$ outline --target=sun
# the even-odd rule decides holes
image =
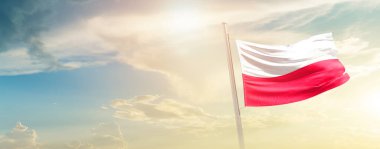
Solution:
[[[201,16],[198,11],[194,10],[189,10],[183,9],[185,10],[179,10],[170,12],[168,15],[166,23],[167,27],[169,27],[170,30],[176,32],[182,32],[191,31],[200,27],[201,27],[202,23],[202,19]]]

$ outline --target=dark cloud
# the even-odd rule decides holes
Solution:
[[[0,11],[0,52],[8,51],[8,50],[20,48],[26,48],[30,56],[38,63],[44,63],[48,67],[45,69],[51,70],[55,69],[60,66],[57,60],[51,55],[44,50],[43,44],[39,39],[40,34],[49,28],[47,24],[49,15],[52,11],[48,8],[53,4],[53,1],[49,1],[35,0],[32,1],[28,0],[1,0]]]

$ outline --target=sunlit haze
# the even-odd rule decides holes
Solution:
[[[3,0],[0,5],[0,149],[239,149],[229,80],[224,33],[222,22],[226,22],[231,37],[232,55],[235,68],[236,82],[241,112],[243,130],[247,149],[380,149],[380,39],[378,34],[380,30],[380,3],[375,0],[296,0],[292,1],[270,0],[252,0],[235,1],[229,0],[189,1],[161,0],[157,1],[139,0]],[[338,51],[338,57],[346,68],[351,78],[346,84],[304,101],[280,106],[266,107],[244,107],[241,71],[235,41],[240,40],[272,45],[284,45],[291,44],[317,34],[332,32]]]

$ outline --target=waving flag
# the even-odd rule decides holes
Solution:
[[[242,67],[245,103],[246,106],[269,106],[285,104],[304,100],[334,88],[343,84],[349,80],[349,75],[345,72],[345,68],[336,56],[337,51],[331,33],[327,33],[310,37],[292,45],[278,46],[272,46],[253,43],[238,40],[237,44]]]

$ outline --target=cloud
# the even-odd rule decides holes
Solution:
[[[56,59],[62,67],[59,69],[76,69],[84,67],[104,65],[115,62],[119,62],[127,64],[144,71],[152,71],[166,76],[171,85],[168,90],[175,93],[179,98],[196,103],[227,103],[229,95],[225,88],[228,84],[228,74],[226,69],[223,34],[220,23],[222,19],[231,20],[231,29],[236,37],[255,40],[266,43],[277,42],[290,42],[310,35],[304,32],[289,30],[307,25],[330,12],[333,5],[342,1],[328,1],[314,2],[302,0],[295,2],[288,2],[285,8],[282,1],[272,1],[268,2],[260,1],[255,2],[247,1],[243,3],[229,2],[221,3],[217,1],[190,3],[195,6],[203,6],[196,9],[187,8],[179,11],[169,3],[155,6],[151,3],[147,6],[141,5],[145,2],[131,3],[129,1],[121,2],[114,1],[109,4],[96,0],[73,2],[79,5],[65,5],[66,10],[72,8],[73,12],[86,11],[78,9],[84,5],[90,8],[103,8],[98,11],[89,9],[83,15],[75,16],[80,18],[71,23],[52,27],[49,31],[39,32],[36,36],[39,42],[43,44],[44,50]],[[35,62],[34,57],[26,56],[14,58],[4,69],[0,69],[0,74],[6,75],[25,74],[44,72],[50,65]],[[191,21],[192,26],[182,28],[181,25],[172,26],[176,23],[194,19],[199,21]],[[139,10],[131,9],[118,9],[128,2],[127,8],[136,5]],[[278,30],[260,31],[260,27],[270,27],[270,25]],[[116,6],[115,11],[106,12],[102,10],[112,6]],[[231,4],[242,9],[228,9]],[[267,9],[269,5],[276,8]],[[255,12],[260,12],[260,14],[251,15]],[[156,9],[147,9],[154,6]],[[252,6],[248,4],[260,4]],[[149,13],[153,11],[161,13]],[[211,9],[202,8],[207,6]],[[236,72],[240,73],[238,67]],[[172,15],[179,13],[181,15]]]
[[[92,144],[84,143],[80,141],[74,141],[70,143],[67,145],[67,148],[72,149],[93,149],[95,148]]]
[[[4,76],[5,75],[9,75],[28,74],[37,73],[42,71],[43,69],[47,67],[45,64],[39,63],[33,63],[32,59],[29,55],[27,49],[14,49],[12,50],[11,50],[0,53],[0,58],[2,62],[0,65],[0,75]]]
[[[330,5],[321,5],[323,6],[318,6],[310,8],[300,9],[302,10],[296,10],[286,13],[282,15],[277,15],[279,14],[272,15],[262,20],[263,24],[259,23],[262,25],[257,25],[256,30],[267,30],[265,31],[272,30],[287,30],[301,27],[309,23],[319,17],[325,15],[329,12],[331,11],[332,6]]]
[[[341,59],[348,62],[353,61],[352,63],[346,65],[346,68],[348,72],[352,78],[356,78],[360,77],[367,76],[374,73],[379,70],[380,70],[380,65],[379,67],[380,62],[379,59],[380,57],[379,48],[371,48],[369,42],[357,37],[349,37],[349,38],[339,41],[336,42],[337,47],[339,51],[338,50],[338,54],[341,56]]]
[[[19,122],[19,123],[16,124],[15,128],[10,132],[1,137],[0,135],[0,148],[9,149],[39,149],[40,144],[37,141],[38,136],[35,130],[31,129],[24,125]]]
[[[378,38],[375,38],[376,29],[371,28],[377,23],[377,15],[379,3],[374,1],[368,1],[363,5],[357,5],[363,3],[362,1],[343,1],[338,3],[333,3],[325,5],[311,7],[303,9],[299,9],[282,14],[276,13],[263,18],[255,23],[244,22],[235,24],[233,28],[240,28],[238,35],[242,34],[244,38],[248,38],[258,42],[269,43],[276,40],[276,44],[281,43],[289,43],[289,41],[295,41],[311,35],[323,32],[334,32],[334,36],[339,52],[339,56],[346,66],[347,69],[352,78],[356,78],[360,76],[366,76],[374,73],[379,69],[378,52]],[[248,31],[250,31],[259,36],[254,37],[244,36],[244,32]]]
[[[124,134],[119,124],[115,122],[116,123],[101,123],[96,127],[92,129],[92,136],[84,141],[73,141],[66,146],[70,149],[127,149],[127,144],[124,137]]]
[[[196,28],[192,28],[186,32],[172,32],[178,29],[167,24],[172,18],[165,17],[165,13],[154,15],[146,15],[136,18],[132,15],[122,14],[118,16],[102,16],[91,19],[88,24],[89,28],[94,28],[97,32],[105,41],[119,50],[118,60],[141,70],[157,72],[166,76],[172,85],[171,88],[180,98],[191,101],[195,103],[214,103],[217,99],[220,103],[227,102],[228,93],[223,86],[228,86],[228,81],[222,81],[228,79],[225,61],[224,45],[222,29],[219,21],[214,20],[210,21],[207,16],[212,16],[214,12],[204,12],[201,17],[201,20],[207,20]],[[293,8],[282,12],[273,13],[268,10],[261,8],[254,11],[243,6],[241,10],[245,10],[245,14],[252,14],[252,12],[259,11],[265,14],[261,19],[256,19],[246,20],[247,18],[242,16],[240,22],[232,20],[231,27],[234,37],[249,39],[265,43],[281,42],[287,43],[301,39],[310,35],[306,32],[296,30],[303,27],[320,18],[324,17],[332,11],[335,2],[322,2],[313,5],[309,4],[308,7],[297,5],[298,7],[291,5],[286,6]],[[219,14],[228,19],[235,15],[232,10],[225,10],[231,15]],[[260,27],[270,28],[266,30],[260,29]],[[114,28],[110,30],[108,26],[113,26]],[[234,4],[240,6],[245,3]],[[304,4],[308,1],[302,1]]]
[[[66,28],[73,24],[81,24],[74,16],[78,15],[71,16],[72,12],[68,12],[64,8],[71,9],[75,12],[79,9],[70,1],[61,2],[55,0],[47,2],[40,0],[33,1],[23,0],[5,0],[0,7],[0,32],[2,36],[0,38],[0,49],[1,61],[6,61],[7,65],[3,64],[0,67],[0,75],[19,75],[43,72],[75,69],[84,67],[104,65],[110,62],[109,57],[112,57],[112,52],[99,52],[99,49],[110,49],[98,45],[96,40],[92,40],[94,36],[87,36],[80,39],[72,36],[68,30],[64,37],[60,36],[52,38],[56,40],[49,40],[52,33],[60,32],[62,28]],[[11,53],[17,53],[21,49],[25,52],[24,56],[18,56],[12,55],[8,57]],[[74,18],[69,18],[60,14],[66,14]],[[65,45],[61,46],[62,42],[57,40],[63,40]],[[80,17],[89,17],[92,15],[84,15]],[[87,43],[88,39],[94,43]],[[92,49],[91,51],[81,49]],[[77,43],[72,43],[75,39]],[[78,4],[83,2],[76,2]]]
[[[363,41],[362,39],[355,37],[351,37],[342,41],[337,41],[336,44],[339,49],[339,54],[351,56],[355,56],[360,52],[368,48],[369,44],[369,42],[367,41]]]
[[[1,6],[0,17],[1,23],[0,28],[2,35],[0,39],[0,52],[23,48],[27,50],[29,57],[21,60],[24,61],[31,61],[21,67],[31,69],[24,72],[17,68],[13,71],[11,69],[3,70],[4,75],[26,74],[56,70],[62,70],[93,66],[103,65],[114,61],[115,47],[106,46],[102,43],[107,43],[110,41],[101,41],[99,37],[105,37],[119,40],[123,39],[132,40],[149,37],[150,34],[152,38],[167,38],[165,33],[181,32],[178,27],[194,23],[192,27],[207,27],[211,25],[219,24],[224,19],[231,20],[231,22],[239,16],[237,21],[254,21],[258,18],[267,17],[270,13],[292,11],[326,3],[335,3],[337,2],[324,1],[312,3],[310,1],[300,0],[295,3],[286,2],[288,7],[282,7],[283,1],[246,1],[240,3],[225,1],[222,3],[218,1],[200,2],[196,2],[190,1],[180,2],[169,0],[157,2],[143,1],[114,1],[106,2],[98,0],[74,0],[62,2],[56,1],[44,2],[40,0],[31,2],[24,0],[8,0]],[[252,14],[252,6],[258,6],[256,10],[261,12],[259,16],[243,17],[243,15]],[[98,19],[98,27],[94,28],[83,24],[97,22]],[[266,5],[277,6],[282,6],[277,9],[267,9]],[[169,73],[173,76],[179,77],[170,72],[159,70],[162,72]],[[187,22],[177,20],[187,20],[192,19],[195,21]],[[143,67],[144,65],[135,63],[136,67]],[[153,70],[158,70],[160,69],[149,67],[144,67]],[[103,50],[105,52],[97,53],[91,52]],[[184,6],[192,6],[197,9],[193,9]],[[72,34],[72,31],[78,31],[78,34]],[[174,26],[170,24],[178,24],[178,22],[184,22]],[[72,35],[79,35],[77,39]],[[123,35],[127,35],[132,38],[127,38]],[[240,9],[227,9],[238,7]],[[64,41],[56,41],[61,38]],[[192,13],[198,14],[195,17]],[[146,33],[146,36],[139,36]],[[120,50],[125,51],[125,47]],[[298,5],[302,3],[307,5]],[[115,26],[110,29],[109,26]],[[51,38],[56,40],[48,40]],[[86,29],[88,26],[90,30]],[[180,8],[181,12],[177,9]],[[85,7],[89,9],[83,9]]]
[[[105,65],[111,62],[116,62],[116,57],[118,52],[113,45],[107,43],[102,40],[101,35],[97,34],[97,31],[92,28],[88,28],[87,23],[79,23],[72,26],[58,28],[52,31],[43,33],[41,39],[45,44],[46,49],[55,57],[59,60],[60,64],[64,66],[68,69],[74,69],[93,66],[98,66]]]
[[[47,45],[51,45],[50,41],[46,41],[43,34],[56,31],[63,26],[67,26],[75,21],[74,24],[81,21],[77,20],[78,15],[71,12],[67,12],[67,9],[71,9],[75,12],[78,12],[79,8],[74,7],[75,5],[85,3],[73,0],[61,2],[54,0],[48,2],[41,0],[30,1],[26,0],[4,0],[0,8],[0,54],[4,55],[0,60],[4,61],[12,59],[6,63],[11,64],[4,68],[0,67],[0,75],[19,75],[53,71],[74,69],[83,67],[104,65],[108,62],[98,55],[89,53],[85,56],[81,53],[68,57],[64,57],[49,47]],[[14,53],[20,50],[18,49],[22,49],[27,53],[22,57],[14,57],[4,58],[9,53]],[[68,48],[72,50],[77,50],[78,47],[69,47],[66,46],[59,50],[69,50]],[[84,15],[80,17],[89,17],[92,15]],[[61,15],[63,14],[67,14],[67,16]],[[93,48],[88,46],[87,44],[87,48]],[[66,42],[69,46],[71,44]],[[94,44],[94,47],[98,46]]]
[[[151,3],[146,1],[133,2],[129,1],[119,1],[105,2],[97,0],[59,2],[55,1],[45,3],[41,1],[28,2],[24,0],[7,1],[1,7],[0,17],[2,25],[0,29],[3,35],[0,39],[1,51],[8,51],[16,49],[26,49],[28,55],[9,62],[14,67],[0,68],[0,75],[9,75],[26,74],[57,70],[75,69],[84,67],[104,65],[116,61],[121,61],[140,69],[159,72],[167,76],[172,83],[179,95],[185,96],[194,95],[193,90],[200,92],[205,89],[197,89],[192,82],[207,82],[203,86],[211,86],[218,92],[217,85],[211,85],[216,81],[210,81],[200,78],[189,80],[187,75],[192,73],[182,68],[193,67],[198,72],[202,72],[209,68],[194,67],[194,66],[211,65],[215,66],[217,61],[223,61],[223,53],[218,54],[219,58],[206,60],[205,57],[214,54],[224,46],[218,46],[223,44],[220,32],[216,26],[225,19],[233,24],[232,29],[238,31],[236,36],[254,38],[246,33],[261,34],[259,41],[288,41],[290,39],[278,38],[284,36],[290,36],[294,38],[307,35],[299,32],[283,31],[287,29],[293,29],[306,26],[332,10],[332,5],[343,1],[339,0],[333,1],[322,1],[314,2],[306,0],[299,0],[295,2],[287,2],[284,8],[285,1],[246,1],[239,3],[226,1],[190,2],[177,2],[169,0]],[[180,26],[191,23],[182,21],[196,18],[191,28],[183,28],[191,31],[183,32]],[[192,7],[184,7],[180,12],[175,8],[184,3],[188,4],[198,9],[189,9]],[[276,31],[258,32],[260,28],[278,29]],[[204,63],[188,63],[183,59],[200,59],[196,61]],[[208,96],[204,94],[193,99],[216,98],[221,98]],[[59,15],[62,11],[68,9],[73,10],[65,16]],[[179,67],[170,66],[173,61],[179,62]],[[215,47],[213,51],[203,50],[208,47]],[[221,67],[216,67],[217,71],[223,71]],[[250,15],[254,12],[260,12],[260,14]],[[53,17],[61,17],[64,19],[53,19]],[[92,9],[80,9],[85,6]],[[179,22],[183,22],[175,26],[171,25]],[[161,55],[158,58],[152,55]],[[202,73],[206,76],[211,73]],[[52,23],[47,23],[48,18]],[[204,55],[202,60],[199,55]],[[71,21],[70,23],[62,21]]]
[[[200,102],[209,102],[209,100],[223,99],[226,93],[222,91],[220,83],[226,83],[229,81],[223,82],[214,79],[223,79],[227,74],[224,66],[225,60],[225,53],[220,51],[224,46],[221,28],[214,27],[205,27],[193,28],[187,31],[181,32],[174,32],[179,28],[174,28],[166,24],[165,15],[147,16],[135,18],[135,16],[125,15],[110,17],[97,17],[88,21],[87,27],[97,34],[107,45],[112,45],[113,49],[117,49],[117,55],[115,60],[132,66],[140,70],[156,72],[167,77],[172,86],[167,89],[172,91],[182,98],[188,98]],[[214,94],[211,98],[209,93],[210,89],[216,90],[212,92],[219,92],[219,94]],[[109,29],[110,24],[114,29]],[[151,22],[157,22],[152,25]]]
[[[101,123],[92,129],[91,130],[91,134],[86,138],[82,140],[76,141],[69,143],[59,142],[57,145],[57,142],[45,142],[50,140],[46,138],[42,138],[44,143],[40,143],[40,139],[36,131],[18,122],[14,128],[10,132],[3,135],[0,134],[0,148],[3,149],[49,149],[53,148],[66,149],[127,149],[127,143],[124,137],[124,133],[121,127],[117,122],[111,123]],[[75,136],[71,136],[73,140],[81,138],[75,138]]]
[[[200,10],[190,10],[182,15],[173,16],[166,12],[161,12],[159,7],[155,7],[155,1],[148,6],[140,5],[136,7],[132,4],[128,6],[131,10],[121,8],[126,1],[119,3],[119,9],[109,13],[95,12],[83,17],[81,13],[73,13],[79,18],[77,22],[72,22],[43,31],[41,30],[31,36],[31,40],[20,41],[20,47],[13,47],[9,44],[7,49],[0,52],[0,75],[11,75],[36,73],[56,69],[54,62],[66,69],[70,69],[103,65],[114,62],[120,62],[134,67],[143,71],[151,71],[166,76],[171,85],[166,89],[176,93],[174,98],[152,95],[139,96],[127,99],[114,99],[110,106],[103,109],[114,110],[113,117],[121,121],[141,123],[157,127],[182,132],[211,135],[215,133],[203,133],[234,130],[234,120],[231,114],[233,110],[220,109],[216,110],[212,108],[230,104],[230,97],[225,55],[224,39],[220,22],[226,20],[231,24],[232,38],[243,38],[264,43],[286,43],[302,39],[313,32],[337,29],[333,27],[326,28],[325,24],[337,24],[338,20],[332,18],[350,18],[343,15],[352,7],[343,8],[340,13],[331,13],[335,8],[326,1],[311,1],[300,0],[296,1],[247,1],[243,3],[229,2],[222,4],[218,1],[206,2],[211,9],[204,12]],[[308,105],[286,107],[289,109],[300,109],[287,114],[281,108],[265,110],[253,108],[253,113],[243,112],[243,123],[245,128],[253,134],[257,134],[256,129],[267,131],[278,126],[283,126],[287,124],[298,124],[325,121],[326,123],[332,120],[325,116],[331,111],[325,110],[326,106],[333,105],[330,100],[328,105],[315,104],[313,109]],[[379,51],[371,46],[375,41],[356,34],[337,32],[338,46],[343,48],[342,55],[348,64],[348,68],[354,68],[355,73],[371,73],[379,69],[376,57],[370,51]],[[126,146],[125,140],[118,124],[101,124],[93,130],[93,134],[88,138],[65,145],[66,148],[82,149],[99,148],[121,148]],[[184,28],[172,26],[171,22],[180,22],[194,16],[199,15],[200,24]],[[93,0],[88,0],[83,2],[75,2],[79,5],[86,5],[90,8],[101,8],[101,4],[112,2],[101,2],[94,7]],[[221,111],[220,115],[212,114],[195,105],[201,105],[216,111]],[[315,23],[324,18],[330,20],[321,24]],[[0,140],[11,140],[6,134]],[[356,20],[348,20],[347,24],[355,24]],[[11,141],[2,141],[1,146],[6,142],[10,145]],[[10,38],[6,37],[4,41],[8,40],[15,44]],[[42,50],[42,54],[31,52]],[[327,107],[327,109],[336,109],[336,107]],[[238,66],[235,71],[240,74]],[[142,7],[146,9],[133,10]],[[311,108],[305,112],[305,107]],[[338,117],[343,113],[333,115]],[[230,115],[224,117],[225,112]]]
[[[226,133],[225,130],[234,130],[235,126],[235,119],[232,113],[232,108],[230,113],[226,115],[218,114],[212,114],[203,110],[202,108],[189,104],[180,102],[176,100],[165,98],[155,95],[145,95],[143,96],[138,96],[128,99],[117,99],[113,100],[110,106],[115,110],[113,115],[116,119],[140,122],[173,130],[194,134],[198,136],[217,135],[220,133]],[[303,113],[302,105],[295,108],[287,113],[283,113],[279,111],[274,111],[270,109],[258,109],[253,111],[243,108],[241,109],[242,117],[242,121],[245,128],[250,129],[263,130],[278,126],[278,125],[291,124],[298,124],[315,119],[318,117],[320,121],[328,121],[328,119],[325,115],[324,111],[313,113]],[[316,110],[322,104],[329,104],[326,102],[321,102],[311,109],[315,108]]]
[[[373,61],[373,62],[368,64],[362,65],[347,65],[346,67],[348,72],[352,78],[364,77],[376,73],[374,72],[378,72],[380,69],[380,65],[379,67],[380,62],[377,62]]]
[[[196,132],[200,132],[213,130],[222,127],[226,127],[226,124],[223,124],[223,121],[227,119],[226,117],[212,115],[206,112],[202,109],[198,107],[193,106],[189,104],[182,103],[172,99],[165,98],[155,95],[146,95],[142,96],[137,96],[130,99],[117,99],[113,100],[111,106],[115,111],[113,116],[118,119],[123,119],[131,121],[135,121],[146,122],[144,123],[160,126],[169,129],[182,129],[192,133]]]
[[[192,5],[203,6],[194,10],[190,8],[179,11],[167,3],[155,7],[151,2],[146,8],[142,5],[144,2],[133,4],[128,1],[119,2],[113,1],[107,4],[98,0],[91,0],[82,2],[73,2],[79,6],[69,5],[68,9],[72,8],[75,13],[84,5],[92,9],[82,15],[75,15],[81,19],[59,26],[53,26],[49,31],[39,32],[36,36],[43,45],[45,51],[55,58],[62,67],[59,69],[76,69],[86,67],[104,65],[115,62],[123,63],[144,71],[152,71],[165,76],[172,85],[166,89],[180,98],[194,104],[205,103],[217,103],[224,104],[229,102],[228,81],[223,34],[220,23],[224,18],[231,23],[232,40],[238,37],[264,43],[287,43],[301,39],[310,35],[308,29],[313,28],[315,21],[341,17],[342,12],[350,11],[351,5],[342,5],[347,9],[340,9],[340,13],[333,12],[342,1],[321,1],[315,2],[304,0],[300,0],[296,2],[272,1],[268,2],[262,1],[247,1],[243,3],[229,2],[222,3],[215,1],[192,3]],[[19,48],[0,54],[0,59],[9,60],[6,64],[0,65],[0,75],[11,75],[44,72],[49,64],[35,62],[34,58],[29,55],[28,48]],[[352,49],[362,48],[367,45],[360,36],[351,36],[343,38],[348,39],[352,37],[351,41],[343,41],[352,43]],[[179,22],[193,19],[199,20],[191,28],[171,25]],[[118,9],[128,3],[128,8],[137,5],[142,8],[138,10],[130,9]],[[119,6],[114,10],[119,13],[103,11],[103,8],[109,10],[111,6]],[[13,53],[21,53],[26,51],[26,55],[9,57]],[[362,39],[353,44],[354,38]],[[178,11],[182,15],[171,15]],[[238,65],[235,72],[240,73]],[[91,8],[102,8],[97,11]],[[367,44],[374,42],[366,40]],[[203,9],[207,6],[211,9]],[[153,6],[156,9],[148,9]],[[343,36],[339,32],[337,36]],[[235,59],[235,65],[239,62]],[[240,80],[239,74],[236,79]],[[268,10],[269,6],[274,7]],[[282,4],[287,3],[286,7]]]
[[[286,30],[298,32],[312,33],[325,32],[333,31],[333,32],[341,34],[345,29],[358,25],[363,26],[368,24],[362,22],[370,22],[376,20],[377,16],[371,13],[379,11],[377,7],[379,3],[375,1],[368,0],[363,3],[363,1],[350,0],[346,1],[336,1],[331,3],[323,2],[318,5],[314,5],[310,7],[305,7],[298,9],[290,10],[284,13],[281,12],[268,15],[256,23],[252,23],[252,25],[256,26],[256,29],[265,30]]]
[[[50,10],[48,6],[52,2],[44,2],[39,0],[35,1],[21,0],[7,0],[2,2],[2,4],[0,7],[0,31],[1,35],[0,40],[0,52],[8,51],[14,49],[24,48],[27,49],[27,52],[31,59],[31,65],[30,63],[31,68],[35,68],[33,64],[40,65],[42,64],[46,66],[41,70],[48,71],[58,69],[62,67],[55,58],[44,49],[43,43],[39,40],[40,33],[46,29],[45,22],[48,16]],[[14,72],[10,72],[10,74],[23,73],[19,69]],[[36,72],[42,71],[39,69],[35,70]],[[26,71],[25,73],[29,73],[32,71]]]

